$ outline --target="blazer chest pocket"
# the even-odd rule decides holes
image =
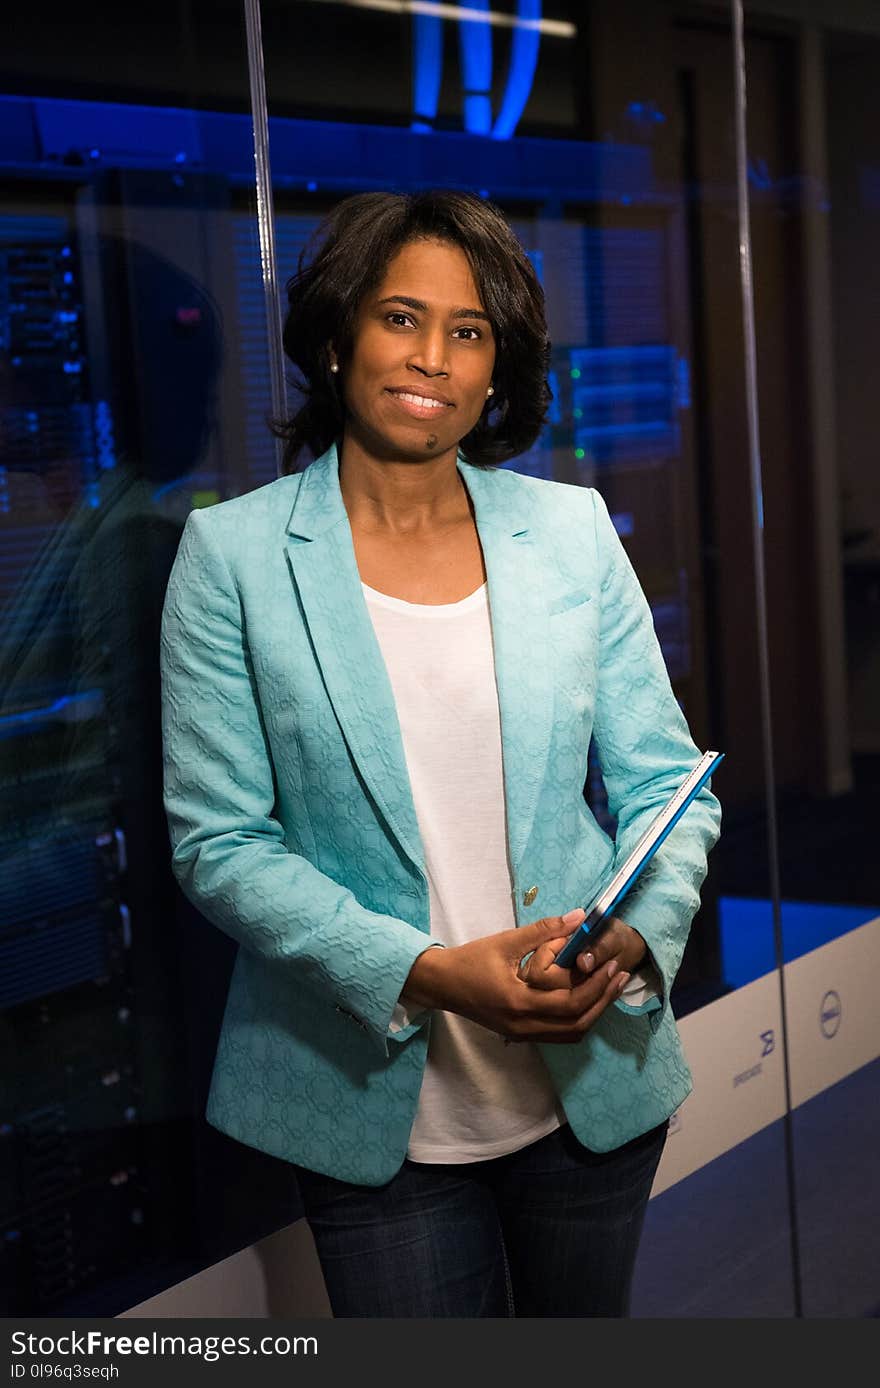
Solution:
[[[593,594],[582,589],[577,589],[560,595],[550,601],[548,608],[548,614],[552,616],[586,605],[591,601]]]

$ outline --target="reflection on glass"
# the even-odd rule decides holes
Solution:
[[[22,17],[21,42],[6,68],[11,88],[0,94],[0,156],[11,169],[0,205],[0,827],[0,1309],[7,1314],[114,1314],[297,1216],[296,1196],[282,1175],[206,1130],[202,1112],[210,1040],[218,1025],[231,959],[223,941],[188,912],[171,877],[162,796],[158,640],[165,586],[188,511],[275,475],[270,447],[264,460],[259,377],[264,374],[265,340],[247,336],[253,228],[245,108],[238,119],[246,151],[236,155],[231,134],[211,149],[209,117],[181,107],[187,41],[178,7],[161,9],[141,34],[136,23],[81,26],[66,53],[42,40],[58,31],[34,5]],[[117,44],[143,57],[139,75],[126,92],[106,85],[109,73],[124,71]],[[228,60],[245,70],[238,16]],[[226,1189],[237,1192],[218,1218]]]
[[[19,1051],[18,1089],[5,1113],[17,1212],[52,1224],[51,1200],[62,1199],[71,1252],[82,1256],[82,1239],[100,1238],[91,1261],[135,1262],[148,1245],[142,1126],[186,1113],[185,1072],[175,1065],[161,1034],[180,1006],[158,975],[133,1007],[133,979],[169,960],[175,912],[163,860],[156,653],[162,596],[181,530],[181,486],[203,455],[221,359],[218,315],[194,281],[145,248],[101,238],[85,249],[59,217],[53,238],[45,218],[19,218],[6,243],[9,328],[4,423],[5,510],[3,531],[8,565],[0,691],[0,757],[11,816],[2,849],[4,955],[0,999],[7,1021],[6,1039]],[[85,320],[89,270],[122,254],[156,326],[168,314],[175,327],[163,343],[169,398],[163,415],[152,414],[149,445],[124,434],[108,399],[95,399],[87,347],[101,327]],[[47,1301],[72,1283],[65,1260],[40,1276]],[[34,1254],[41,1232],[36,1222],[6,1243]],[[31,1263],[15,1268],[18,1286],[27,1285]],[[106,1225],[100,1237],[90,1229],[99,1217]]]
[[[859,17],[847,7],[819,3],[809,18],[792,13],[788,31],[776,39],[772,64],[765,43],[754,40],[747,76],[760,94],[792,72],[790,140],[773,149],[760,126],[750,131],[749,168],[760,222],[786,226],[798,254],[796,273],[770,256],[766,239],[755,277],[764,326],[758,345],[766,413],[774,430],[767,466],[774,511],[767,516],[768,543],[781,542],[785,563],[775,573],[777,611],[804,654],[798,664],[774,658],[772,677],[782,746],[776,770],[780,801],[780,868],[793,1112],[794,1170],[803,1316],[861,1317],[877,1315],[876,1264],[880,1212],[874,1176],[880,1144],[877,1092],[880,1075],[880,1032],[872,981],[880,964],[880,877],[875,849],[880,822],[880,502],[874,444],[876,328],[876,87],[880,66],[880,23],[869,13]],[[787,362],[779,354],[785,317],[798,323]],[[798,452],[791,473],[777,443],[787,432]],[[852,1193],[833,1211],[826,1197],[832,1188]],[[762,7],[749,5],[748,14],[755,25]],[[805,386],[782,386],[786,373]]]

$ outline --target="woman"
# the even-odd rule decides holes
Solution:
[[[669,1117],[691,1088],[668,998],[720,821],[717,799],[703,790],[593,953],[571,971],[553,962],[616,856],[627,851],[699,757],[670,687],[646,602],[598,493],[496,469],[535,441],[546,414],[548,346],[541,288],[512,230],[491,203],[463,193],[361,194],[340,203],[321,228],[318,251],[291,281],[284,349],[302,373],[307,402],[285,429],[289,469],[307,446],[317,461],[253,492],[189,515],[166,597],[162,647],[166,799],[177,880],[202,913],[239,942],[206,1114],[221,1131],[294,1164],[335,1316],[624,1316],[640,1229]],[[592,734],[618,828],[616,846],[598,826],[582,798]]]

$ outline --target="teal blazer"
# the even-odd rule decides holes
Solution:
[[[188,515],[168,585],[161,634],[164,794],[176,880],[198,911],[238,942],[205,1115],[214,1126],[244,1143],[311,1169],[369,1186],[389,1181],[404,1159],[425,1063],[433,1012],[425,1010],[403,1031],[388,1027],[414,958],[431,944],[425,865],[393,695],[364,599],[333,446],[304,471]],[[593,490],[470,465],[459,454],[457,466],[472,501],[486,566],[499,698],[509,849],[517,925],[585,905],[700,756],[670,686],[646,601],[600,496]],[[669,1117],[692,1086],[668,999],[720,823],[720,805],[707,786],[625,901],[620,914],[643,935],[663,983],[662,995],[636,1009],[616,1001],[578,1044],[539,1046],[574,1135],[593,1151],[611,1150]],[[590,737],[594,736],[618,836],[614,843],[598,825],[583,797]]]

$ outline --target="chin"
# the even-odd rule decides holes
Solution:
[[[455,436],[447,437],[442,434],[428,421],[423,425],[403,430],[393,436],[384,435],[381,439],[382,452],[399,452],[408,454],[412,458],[420,461],[433,456],[440,455],[458,447],[458,440]],[[430,448],[426,441],[433,436],[438,441]]]

